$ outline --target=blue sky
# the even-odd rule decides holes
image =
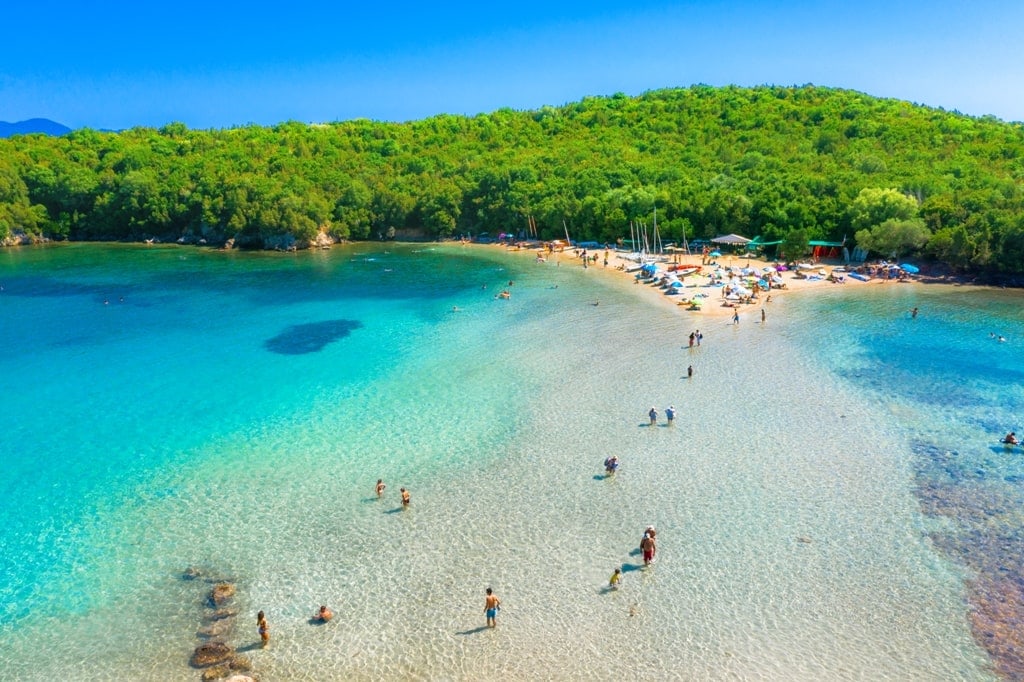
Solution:
[[[5,27],[0,46],[0,120],[14,121],[43,116],[71,126],[115,129],[180,122],[197,129],[287,121],[320,122],[361,118],[400,121],[447,113],[472,115],[501,108],[528,109],[571,102],[590,95],[638,94],[647,90],[704,83],[713,85],[822,84],[1012,121],[1024,121],[1024,3],[1018,0],[790,2],[715,1],[705,2],[502,2],[447,6],[436,3],[364,2],[355,7],[315,1],[274,5],[184,1],[157,6],[107,2],[21,2],[0,11]]]

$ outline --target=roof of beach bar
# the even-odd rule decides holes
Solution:
[[[711,239],[711,242],[721,244],[745,244],[751,241],[749,238],[734,234],[729,234],[727,235],[721,235]]]

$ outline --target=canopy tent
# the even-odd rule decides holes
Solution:
[[[837,259],[841,257],[842,249],[845,243],[845,237],[842,242],[838,242],[817,240],[813,240],[809,241],[809,246],[812,247],[812,254],[815,259]]]
[[[727,235],[721,235],[711,239],[711,243],[734,245],[741,245],[749,243],[751,239],[735,234],[729,234]]]
[[[752,251],[762,247],[775,246],[783,243],[783,240],[769,241],[762,241],[760,236],[758,236],[746,243],[746,248]]]

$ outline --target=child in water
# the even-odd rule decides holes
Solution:
[[[609,580],[609,589],[618,589],[620,584],[621,578],[622,573],[621,568],[616,568],[611,576]]]

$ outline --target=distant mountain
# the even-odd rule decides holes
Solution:
[[[71,132],[71,129],[64,125],[48,119],[40,118],[36,118],[13,123],[0,121],[0,138],[6,138],[14,135],[40,133],[49,135],[58,136]]]

